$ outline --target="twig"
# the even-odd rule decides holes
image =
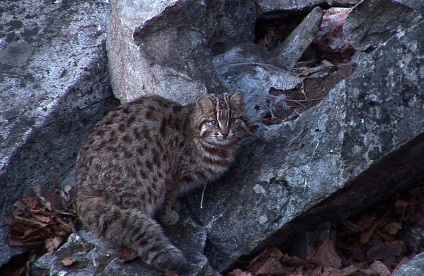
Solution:
[[[206,183],[203,188],[202,194],[201,198],[200,209],[203,209],[204,193],[205,195]]]

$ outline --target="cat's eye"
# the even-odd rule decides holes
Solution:
[[[218,121],[214,120],[212,120],[211,119],[210,124],[214,126],[218,126]]]
[[[229,120],[229,124],[234,124],[236,120],[235,118],[230,118]]]

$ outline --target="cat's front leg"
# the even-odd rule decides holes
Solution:
[[[174,207],[178,202],[179,189],[174,188],[167,191],[162,207],[162,208],[159,212],[159,219],[163,225],[171,225],[175,224],[179,221],[180,217],[178,213],[175,211]]]

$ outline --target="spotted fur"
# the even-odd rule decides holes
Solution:
[[[184,106],[157,96],[144,97],[134,102],[126,104],[106,116],[96,127],[86,143],[82,148],[77,159],[77,207],[80,217],[86,226],[115,244],[132,247],[146,263],[159,268],[177,269],[186,263],[182,252],[171,244],[162,232],[160,225],[153,218],[157,215],[163,224],[173,224],[179,220],[179,215],[173,209],[177,197],[183,192],[217,178],[227,170],[233,161],[243,139],[247,132],[247,121],[244,111],[243,95],[239,93],[229,94],[200,96],[193,105]]]

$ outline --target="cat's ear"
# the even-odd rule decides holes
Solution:
[[[202,95],[197,98],[197,107],[202,113],[206,113],[209,111],[213,110],[214,108],[213,102],[210,97],[206,95]]]
[[[231,105],[236,108],[240,110],[244,110],[244,97],[243,93],[239,92],[236,93],[232,95],[231,94],[230,101]]]

